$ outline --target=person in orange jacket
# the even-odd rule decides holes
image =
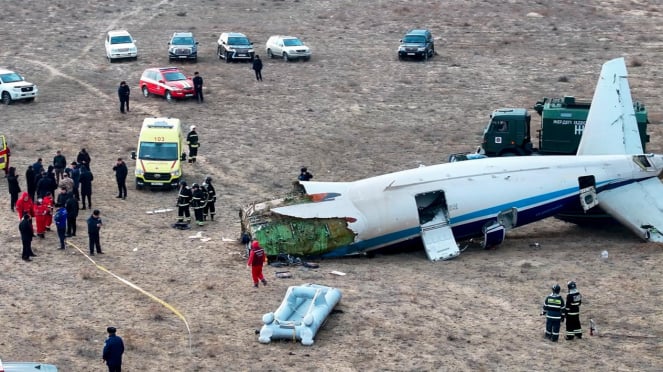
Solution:
[[[267,283],[264,277],[262,272],[264,263],[266,262],[266,255],[263,249],[257,240],[254,240],[252,243],[247,265],[251,267],[252,279],[253,279],[254,287],[258,288],[260,280],[266,287]]]
[[[26,213],[31,217],[34,217],[34,207],[32,199],[30,197],[28,192],[24,191],[21,195],[19,199],[16,203],[15,208],[20,220],[24,219],[23,218],[23,214]]]
[[[41,198],[37,200],[34,209],[36,225],[36,234],[41,238],[45,238],[46,220],[46,216],[49,212],[48,207]]]

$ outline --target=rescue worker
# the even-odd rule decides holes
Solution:
[[[197,183],[192,184],[192,194],[191,205],[194,210],[194,215],[198,226],[204,226],[203,213],[205,206],[206,199],[204,193]]]
[[[212,178],[209,176],[207,176],[204,183],[202,185],[203,189],[207,195],[207,201],[204,210],[203,215],[203,219],[206,220],[209,215],[210,220],[214,220],[215,213],[215,209],[216,195],[215,189],[212,184]]]
[[[190,131],[187,135],[187,143],[189,147],[189,158],[188,163],[196,163],[197,152],[200,145],[199,143],[199,139],[198,135],[196,131],[196,125],[190,125]]]
[[[177,222],[189,224],[191,220],[189,208],[192,196],[192,191],[187,187],[187,183],[183,179],[180,183],[180,188],[177,201],[178,211],[178,217]]]
[[[298,176],[298,180],[301,181],[310,181],[313,177],[314,176],[310,173],[308,171],[306,167],[302,167],[300,170],[300,175]]]
[[[561,287],[556,283],[552,288],[552,293],[545,298],[541,315],[546,315],[546,325],[545,338],[547,338],[554,342],[557,342],[559,338],[560,323],[564,320],[564,310],[565,304],[563,299],[560,294]]]
[[[46,211],[44,223],[45,223],[45,229],[49,231],[51,230],[50,227],[51,226],[53,221],[54,203],[53,198],[50,192],[49,192],[42,198],[42,202],[46,207]]]
[[[24,191],[19,199],[16,203],[15,207],[19,217],[19,221],[23,219],[23,216],[26,212],[30,217],[34,217],[34,206],[33,202],[28,193]]]
[[[36,221],[36,231],[37,235],[41,238],[45,238],[46,220],[46,216],[48,212],[48,207],[44,204],[42,198],[38,198],[34,208],[35,219]]]
[[[255,289],[259,287],[259,281],[261,281],[265,287],[267,282],[262,273],[264,263],[266,262],[266,255],[263,249],[257,240],[254,240],[251,245],[251,249],[249,255],[247,266],[250,266],[251,268],[252,277]]]
[[[582,332],[580,320],[580,315],[579,311],[582,299],[581,295],[577,289],[576,281],[570,281],[567,283],[568,291],[566,302],[565,314],[566,316],[566,340],[572,340],[576,337],[581,340],[582,337]]]

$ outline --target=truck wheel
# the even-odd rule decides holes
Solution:
[[[7,92],[2,92],[1,100],[3,104],[8,105],[12,102],[11,97],[9,93]]]

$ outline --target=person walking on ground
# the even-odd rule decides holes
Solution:
[[[263,249],[257,240],[254,240],[251,245],[251,249],[249,255],[247,266],[251,266],[251,270],[254,287],[258,288],[260,280],[266,287],[267,282],[262,273],[263,267],[266,260],[266,255]]]
[[[121,81],[120,85],[118,88],[118,93],[120,104],[120,111],[121,113],[125,113],[125,106],[126,108],[126,112],[129,112],[129,106],[130,88],[126,83],[125,81]]]
[[[195,125],[190,125],[190,131],[187,135],[187,142],[189,149],[189,158],[188,163],[195,163],[199,146],[200,146],[198,134],[197,134]]]
[[[53,168],[55,172],[55,182],[57,186],[57,184],[62,176],[65,168],[67,164],[65,156],[58,150],[56,153],[55,157],[53,159]]]
[[[25,261],[31,261],[30,257],[36,256],[33,252],[31,248],[31,244],[34,234],[32,222],[30,215],[31,214],[25,213],[22,216],[21,222],[19,224],[19,231],[21,236],[22,246],[22,259]]]
[[[198,103],[203,103],[204,99],[203,94],[203,78],[200,76],[198,71],[197,70],[194,74],[193,82],[196,96]]]
[[[203,214],[203,210],[204,212],[206,198],[204,193],[197,183],[192,184],[192,194],[191,205],[194,211],[194,215],[196,220],[196,224],[199,226],[204,226]]]
[[[90,217],[87,219],[89,242],[89,252],[92,257],[95,253],[95,247],[98,254],[104,254],[101,249],[100,242],[100,230],[103,224],[101,219],[99,210],[94,210]]]
[[[105,341],[102,356],[103,361],[108,365],[109,372],[121,372],[122,357],[124,350],[124,344],[122,338],[116,335],[116,327],[108,327],[106,332],[110,335]]]
[[[15,206],[17,212],[20,220],[22,220],[24,214],[27,213],[30,217],[34,217],[34,205],[32,200],[27,192],[23,192],[17,202]]]
[[[180,183],[180,187],[178,195],[177,203],[178,209],[178,213],[177,224],[184,224],[188,225],[191,221],[190,212],[190,204],[192,196],[192,191],[187,187],[187,183],[183,179]]]
[[[35,180],[36,176],[34,169],[32,165],[30,165],[27,169],[25,174],[27,189],[28,194],[30,195],[31,199],[34,199],[34,196],[36,192],[36,184]]]
[[[552,288],[552,293],[546,297],[544,301],[542,315],[546,315],[546,325],[545,338],[549,339],[553,342],[557,342],[559,338],[560,323],[564,320],[564,312],[565,304],[563,299],[560,294],[560,286],[556,283]]]
[[[10,208],[12,212],[14,212],[16,203],[18,200],[19,194],[21,191],[18,178],[20,177],[16,173],[15,167],[9,167],[7,175],[8,190],[10,195]]]
[[[78,153],[76,162],[71,164],[74,165],[77,163],[80,164],[84,164],[89,168],[87,169],[91,169],[91,158],[89,154],[85,148],[82,148],[80,152]]]
[[[582,330],[580,320],[580,308],[582,300],[582,296],[578,290],[577,285],[575,281],[570,281],[567,283],[568,291],[566,302],[565,312],[566,318],[566,340],[572,340],[576,337],[581,340],[582,337]]]
[[[79,180],[82,204],[82,210],[86,210],[86,198],[88,203],[88,207],[91,209],[92,182],[94,178],[92,173],[86,165],[82,165]]]
[[[308,171],[306,167],[302,167],[300,170],[300,175],[299,173],[298,180],[301,181],[310,181],[313,177],[314,176],[310,173]]]
[[[60,248],[58,249],[65,250],[65,244],[67,221],[67,211],[64,205],[60,205],[54,215],[54,219],[60,243]]]
[[[65,207],[67,211],[67,226],[66,237],[76,236],[76,229],[77,217],[79,212],[79,208],[78,201],[73,194],[68,194],[68,199],[66,200]]]
[[[122,158],[118,158],[116,163],[114,167],[113,166],[113,171],[115,171],[116,179],[118,187],[118,195],[116,198],[126,199],[127,193],[126,180],[128,173],[128,169],[125,163]]]
[[[207,199],[203,213],[203,220],[207,220],[208,215],[213,222],[215,215],[215,210],[216,194],[214,186],[212,184],[212,178],[208,175],[202,185],[203,189],[207,195]]]
[[[260,60],[259,55],[255,55],[255,57],[253,61],[252,68],[255,72],[256,80],[259,81],[263,81],[261,72],[263,67],[262,61]]]

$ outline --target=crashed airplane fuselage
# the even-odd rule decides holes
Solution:
[[[501,244],[507,230],[546,218],[580,205],[587,210],[599,204],[610,214],[642,238],[657,241],[663,240],[663,210],[655,200],[663,200],[663,186],[657,177],[663,168],[662,155],[643,154],[632,104],[623,59],[615,59],[604,64],[577,156],[549,156],[492,158],[422,167],[350,182],[299,182],[304,191],[302,195],[251,205],[241,210],[242,229],[259,241],[269,255],[288,254],[325,257],[334,257],[365,252],[420,236],[430,260],[453,258],[460,253],[456,240],[481,236],[485,246]]]

